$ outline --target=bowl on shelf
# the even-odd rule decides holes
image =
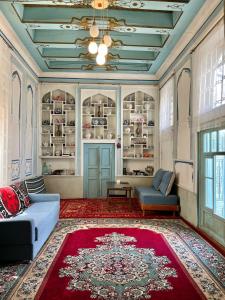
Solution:
[[[125,133],[130,133],[130,127],[126,127],[125,129]]]

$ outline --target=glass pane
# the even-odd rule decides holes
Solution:
[[[217,151],[225,151],[225,130],[220,130],[219,133],[219,150]]]
[[[215,194],[214,213],[218,215],[218,216],[225,217],[224,209],[225,207],[224,202],[225,204],[225,173],[225,156],[221,156],[223,155],[219,156],[215,156],[214,158],[215,174],[214,180],[215,192]]]
[[[205,178],[205,206],[211,209],[213,208],[213,179]]]
[[[203,136],[204,141],[203,144],[204,142],[203,147],[203,151],[206,152],[210,152],[210,133],[205,133]]]
[[[205,161],[205,177],[209,177],[213,178],[213,159],[211,158],[206,158]]]
[[[217,150],[217,131],[215,131],[211,133],[211,152],[216,152]]]

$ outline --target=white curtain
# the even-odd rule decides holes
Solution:
[[[225,93],[224,50],[224,23],[222,20],[197,48],[193,54],[193,100],[194,126],[197,131],[215,127],[220,126],[225,119]]]
[[[7,155],[8,151],[7,147],[8,139],[8,110],[10,95],[10,73],[11,69],[10,56],[10,52],[8,46],[4,42],[2,38],[0,38],[0,66],[1,64],[0,73],[0,79],[1,77],[0,84],[0,187],[7,184],[8,159]]]
[[[174,110],[174,77],[170,78],[166,84],[161,88],[160,93],[160,111],[159,115],[160,123],[160,167],[169,170],[173,170],[173,132]]]
[[[225,99],[224,95],[225,89],[225,85],[224,70],[221,74],[222,67],[224,64],[224,23],[222,20],[210,33],[195,50],[192,55],[193,89],[192,95],[193,101],[193,119],[192,130],[193,158],[196,165],[198,160],[198,140],[197,133],[201,130],[224,126],[225,118]],[[194,189],[197,193],[197,170],[194,175]]]

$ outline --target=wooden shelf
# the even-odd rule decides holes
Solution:
[[[74,156],[40,156],[40,158],[47,159],[73,159],[76,157]]]
[[[120,177],[125,177],[140,178],[152,178],[155,176],[151,175],[145,175],[147,176],[143,175],[123,175]]]
[[[52,177],[74,177],[77,175],[73,174],[75,175],[59,175],[47,174],[43,174],[43,176]]]
[[[150,157],[148,158],[142,157],[138,158],[134,157],[122,157],[122,159],[127,160],[153,160],[155,159],[151,157],[150,159]]]

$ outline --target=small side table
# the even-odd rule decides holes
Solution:
[[[129,200],[130,206],[131,204],[131,200],[132,186],[127,182],[123,182],[121,181],[120,183],[114,182],[108,182],[106,183],[107,187],[107,198],[114,197],[125,197]],[[123,194],[114,194],[115,191],[118,191],[125,192],[125,196],[123,192]]]

